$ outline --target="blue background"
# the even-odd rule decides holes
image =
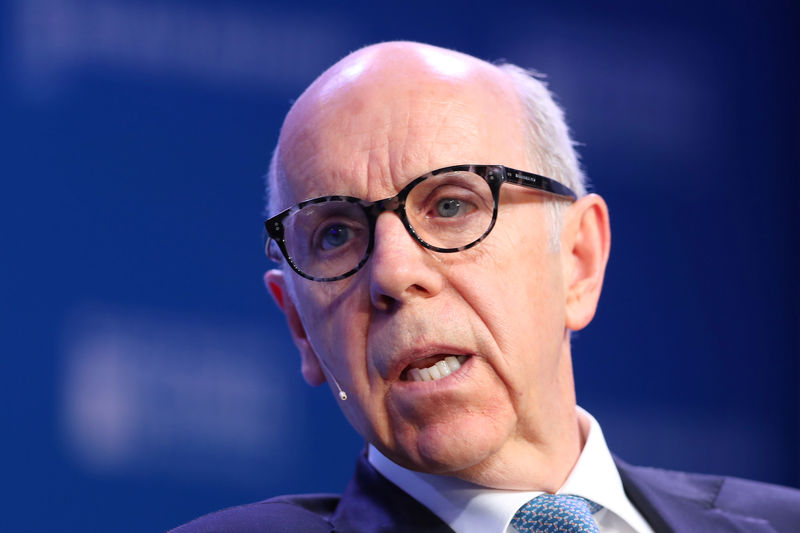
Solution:
[[[612,213],[613,252],[598,316],[573,342],[579,402],[599,419],[611,448],[628,462],[712,473],[725,473],[800,487],[800,340],[798,208],[798,86],[796,66],[798,9],[790,2],[557,3],[461,2],[457,6],[417,1],[272,4],[252,1],[16,0],[0,6],[0,132],[3,148],[0,205],[0,303],[2,386],[3,531],[161,531],[218,508],[289,492],[342,491],[362,443],[340,414],[329,389],[305,387],[283,320],[262,286],[261,275],[268,266],[261,242],[262,177],[290,101],[327,66],[361,45],[388,39],[421,40],[493,60],[503,59],[544,72],[566,111],[595,191],[606,197]]]

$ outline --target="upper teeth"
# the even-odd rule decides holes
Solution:
[[[414,367],[408,371],[407,376],[409,381],[430,381],[439,379],[448,375],[458,370],[467,358],[467,356],[448,356],[429,367],[419,369]]]

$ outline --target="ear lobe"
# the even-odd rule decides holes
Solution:
[[[589,324],[595,314],[602,287],[606,267],[610,251],[610,230],[608,210],[606,203],[599,195],[590,194],[581,198],[570,207],[566,215],[565,231],[562,237],[562,256],[565,260],[566,306],[566,328],[575,331],[582,329]]]
[[[265,285],[278,306],[284,313],[287,319],[287,323],[294,342],[299,351],[301,359],[301,372],[305,380],[309,385],[316,386],[321,385],[326,379],[317,356],[308,340],[305,330],[294,303],[286,289],[286,281],[282,270],[274,269],[266,272],[264,276]]]

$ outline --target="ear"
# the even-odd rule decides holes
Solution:
[[[306,382],[313,386],[321,385],[326,379],[317,356],[308,340],[304,327],[301,321],[295,305],[286,289],[286,281],[282,270],[274,269],[266,272],[264,276],[264,283],[278,306],[286,315],[288,326],[295,344],[300,352],[301,362],[301,372]]]
[[[595,314],[603,282],[605,270],[610,250],[610,232],[608,208],[604,200],[599,195],[589,194],[574,202],[565,214],[564,226],[562,234],[562,259],[564,263],[566,290],[566,327],[573,331],[582,329],[589,324]]]

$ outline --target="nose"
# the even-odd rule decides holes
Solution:
[[[410,235],[397,215],[390,212],[385,212],[379,216],[375,223],[374,246],[368,265],[370,277],[370,294],[373,307],[383,311],[389,311],[401,304],[415,298],[429,298],[439,293],[444,285],[444,280],[440,263],[431,251],[424,248]]]

